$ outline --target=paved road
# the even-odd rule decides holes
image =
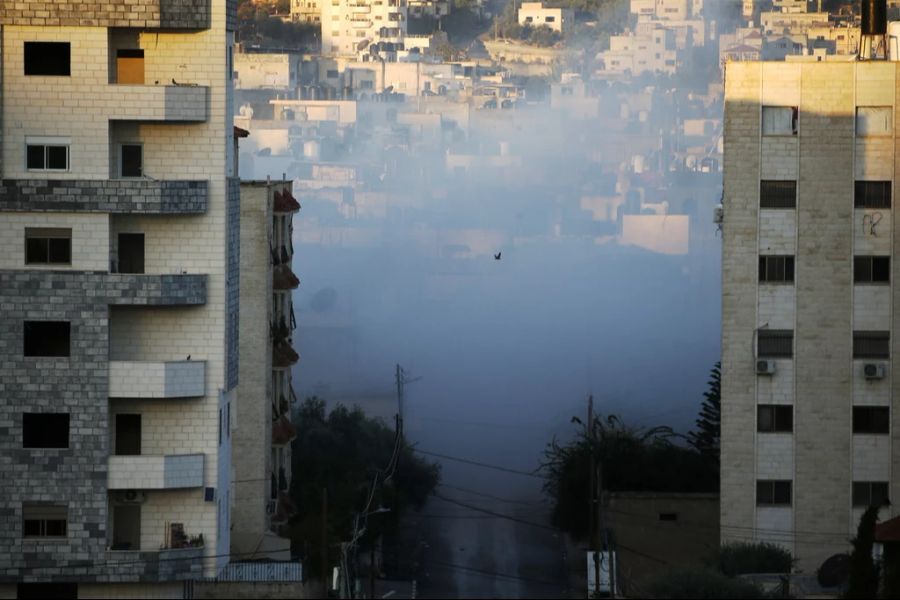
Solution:
[[[568,597],[567,579],[563,557],[563,545],[560,535],[549,528],[541,528],[479,512],[438,498],[431,498],[422,511],[422,537],[427,545],[424,549],[422,574],[418,587],[420,598],[553,598]],[[441,492],[447,497],[487,510],[540,524],[546,524],[546,507],[517,505],[459,493]]]

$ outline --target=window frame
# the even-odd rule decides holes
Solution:
[[[756,329],[756,359],[793,359],[793,350],[794,334],[793,330]],[[764,351],[762,347],[764,338],[766,342],[774,344],[779,341],[789,340],[789,351],[779,349],[773,352],[768,350]]]
[[[34,319],[23,320],[22,340],[23,358],[70,358],[72,355],[72,321],[66,321],[46,320]],[[66,335],[68,343],[68,350],[66,354],[29,354],[28,349],[29,345],[28,340],[28,333],[29,325],[35,323],[53,323],[60,324],[64,323],[66,326]]]
[[[760,209],[792,210],[796,209],[797,197],[797,180],[760,180],[759,201],[759,205]]]
[[[27,172],[57,172],[62,173],[71,171],[71,162],[70,141],[59,138],[55,139],[26,138],[25,145],[24,165]],[[51,149],[57,148],[63,148],[65,151],[65,168],[59,168],[49,167],[50,158],[49,154]],[[43,148],[42,155],[43,166],[39,167],[34,167],[29,165],[29,152],[31,148]]]
[[[853,343],[852,348],[854,360],[890,360],[890,346],[891,340],[890,331],[853,330]],[[864,352],[860,346],[865,342],[874,343],[880,342],[886,345],[887,351],[876,353],[872,351]]]
[[[22,540],[49,540],[56,539],[60,540],[68,538],[68,504],[32,502],[23,502],[21,507],[22,529]],[[47,534],[48,522],[62,522],[62,534],[53,535]],[[28,521],[38,522],[39,534],[27,534],[27,525]],[[65,518],[52,518],[60,516],[52,514],[56,512],[65,513]]]
[[[890,285],[891,259],[890,255],[854,255],[853,259],[853,281],[855,285],[868,285],[885,286]],[[886,272],[887,278],[875,278],[877,271],[880,275]],[[875,268],[877,263],[878,269]]]
[[[871,105],[867,106],[857,106],[855,110],[855,137],[889,137],[893,135],[893,107],[889,106],[880,106]],[[861,128],[860,113],[860,109],[867,110],[880,109],[885,112],[888,118],[887,125],[883,132],[871,133],[860,129],[866,129],[869,122],[875,120],[875,114],[870,116],[862,122],[863,127]]]
[[[46,412],[42,413],[27,412],[23,412],[21,429],[22,433],[22,449],[68,449],[71,445],[71,413]],[[65,416],[65,445],[39,445],[40,440],[34,440],[35,434],[26,435],[26,421],[34,420],[39,421],[43,418],[45,419],[50,416],[55,417]],[[37,428],[46,432],[47,423],[32,423],[30,429]],[[29,444],[28,437],[32,438]]]
[[[119,143],[118,162],[118,177],[124,179],[144,179],[144,146],[143,142],[125,141]],[[126,146],[139,148],[140,152],[140,175],[127,175],[124,173],[125,165],[125,150]]]
[[[890,406],[852,406],[851,430],[854,435],[890,435],[891,425]],[[883,428],[880,418],[872,418],[874,413],[881,413],[885,417],[883,421]]]
[[[765,404],[759,404],[757,407],[757,433],[793,433],[793,405]],[[760,414],[764,411],[771,411],[771,427],[763,428],[763,419]]]
[[[756,480],[756,507],[792,507],[793,495],[792,484],[792,480]],[[788,501],[783,501],[786,486]],[[766,490],[764,486],[771,486],[770,490]],[[779,501],[779,495],[782,497]]]
[[[889,180],[855,180],[854,185],[854,208],[860,209],[879,210],[890,210],[892,206],[892,182]]]
[[[874,486],[883,487],[882,502],[888,499],[890,491],[888,482],[882,481],[853,481],[851,491],[851,503],[853,508],[867,508],[874,505],[874,497],[877,495],[873,493]],[[860,497],[865,495],[865,499]]]
[[[761,284],[779,284],[790,285],[794,284],[795,278],[795,259],[794,255],[759,255],[759,265],[758,282]],[[778,277],[780,271],[781,278]]]
[[[26,227],[24,230],[24,250],[23,259],[24,265],[30,266],[47,265],[55,265],[72,266],[72,228],[38,227]],[[51,244],[50,240],[58,240],[63,239],[68,241],[68,261],[62,261],[52,260],[51,251]],[[30,258],[29,245],[32,240],[36,241],[41,240],[46,241],[46,260],[36,260],[34,257]]]
[[[799,128],[799,106],[764,105],[761,107],[760,120],[760,133],[762,137],[794,137],[798,136]],[[766,132],[766,115],[767,109],[774,110],[778,109],[791,111],[791,132],[784,132],[780,131],[769,133]]]

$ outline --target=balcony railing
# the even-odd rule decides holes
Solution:
[[[184,360],[180,361],[155,362],[133,361],[109,361],[109,396],[115,398],[181,398],[200,397],[205,395],[205,384],[206,362],[198,360]]]
[[[192,454],[174,455],[113,455],[108,458],[108,490],[152,490],[194,488],[203,487],[204,479],[204,454]]]
[[[106,291],[111,305],[161,306],[181,306],[204,305],[207,300],[207,276],[203,274],[110,274],[106,276]]]
[[[211,0],[144,0],[138,4],[132,3],[131,10],[123,11],[124,4],[116,2],[93,2],[87,3],[61,2],[57,0],[29,0],[25,2],[0,2],[0,25],[19,25],[28,26],[37,24],[35,19],[40,18],[40,25],[52,26],[69,25],[76,26],[138,28],[143,29],[181,29],[194,30],[209,29],[211,22]]]
[[[113,108],[107,114],[109,119],[120,120],[179,122],[206,122],[209,116],[208,107],[209,87],[175,81],[180,85],[171,85],[171,80],[158,85],[124,85],[112,84],[108,85],[104,96],[114,100]]]
[[[206,212],[208,203],[208,182],[204,180],[160,180],[138,179],[63,180],[43,179],[4,179],[0,184],[0,211],[53,212],[94,212],[116,214],[202,214]]]

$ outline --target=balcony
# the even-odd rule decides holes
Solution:
[[[124,580],[146,582],[171,582],[176,580],[199,579],[203,576],[203,547],[178,549],[162,549],[158,551],[108,551],[106,564],[102,563],[96,568],[108,571],[116,581]]]
[[[63,2],[56,0],[29,0],[25,2],[0,2],[0,25],[35,25],[58,26],[63,25],[101,27],[119,27],[149,29],[179,29],[196,30],[209,29],[211,21],[211,0],[146,0],[132,6],[141,10],[122,11],[124,4],[115,2],[97,2],[85,3]]]
[[[155,490],[192,488],[203,487],[204,479],[204,454],[187,454],[183,455],[113,455],[108,458],[108,490]]]
[[[9,179],[0,180],[0,211],[55,212],[91,212],[117,214],[202,214],[206,212],[208,203],[208,182],[204,180],[151,180],[145,179],[93,180]]]
[[[183,398],[200,397],[205,395],[205,383],[206,361],[182,361],[154,362],[122,361],[109,361],[109,396],[115,398]]]
[[[121,306],[184,306],[205,305],[207,300],[207,276],[203,274],[108,274],[105,289],[109,304]]]
[[[117,120],[163,122],[206,122],[209,116],[208,105],[209,87],[194,85],[169,85],[169,81],[160,85],[122,85],[112,84],[107,87],[104,97],[114,100],[114,107],[108,114],[108,119]]]

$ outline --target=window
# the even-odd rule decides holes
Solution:
[[[23,537],[29,538],[34,537],[65,537],[67,533],[67,505],[36,504],[22,504],[23,524]]]
[[[116,84],[144,84],[145,80],[144,75],[144,51],[141,49],[118,49],[116,52]],[[229,62],[229,71],[231,70]]]
[[[854,256],[854,283],[889,283],[890,279],[890,256]]]
[[[889,407],[883,406],[855,406],[853,409],[853,434],[888,434],[890,430],[890,414]]]
[[[142,177],[142,145],[137,143],[128,143],[120,145],[120,177]]]
[[[58,264],[71,265],[71,229],[65,228],[25,228],[25,264]]]
[[[783,481],[757,480],[756,499],[757,506],[791,506],[791,481]]]
[[[549,16],[545,17],[545,22],[546,22],[550,23],[555,22],[555,17],[553,16]]]
[[[760,184],[760,208],[791,209],[796,207],[796,198],[797,192],[796,181],[792,180],[762,180]]]
[[[853,482],[852,487],[852,502],[854,507],[882,506],[888,498],[888,486],[887,482]]]
[[[334,69],[329,69],[328,71],[327,69],[326,77],[330,79],[338,78],[338,71]]]
[[[361,89],[364,89],[369,90],[374,89],[374,82],[371,80],[361,80],[360,85]]]
[[[888,359],[890,356],[890,333],[886,331],[854,331],[853,336],[853,358],[858,359],[874,358],[877,359]]]
[[[679,519],[677,513],[658,513],[658,520],[665,522],[675,522]]]
[[[798,130],[798,107],[762,106],[762,134],[765,136],[796,135]]]
[[[793,330],[780,330],[760,329],[757,333],[757,358],[792,358]]]
[[[70,357],[70,323],[63,321],[24,321],[24,357]]]
[[[115,455],[141,455],[141,414],[115,414]]]
[[[891,181],[856,181],[854,193],[854,208],[883,209],[891,209]]]
[[[23,448],[69,448],[69,413],[23,413],[22,431],[23,435]]]
[[[790,283],[794,281],[794,256],[789,256],[776,255],[774,256],[759,256],[759,282],[774,283]]]
[[[758,414],[757,425],[757,432],[776,433],[791,433],[793,430],[793,408],[789,405],[759,405],[757,410]]]
[[[892,107],[857,107],[856,112],[856,132],[857,136],[866,136],[889,135],[892,133]]]
[[[69,148],[68,143],[42,143],[38,141],[27,140],[26,143],[26,169],[31,170],[58,171],[67,171],[69,168]]]
[[[24,46],[24,76],[70,76],[71,48],[69,42],[47,42],[25,41]]]

